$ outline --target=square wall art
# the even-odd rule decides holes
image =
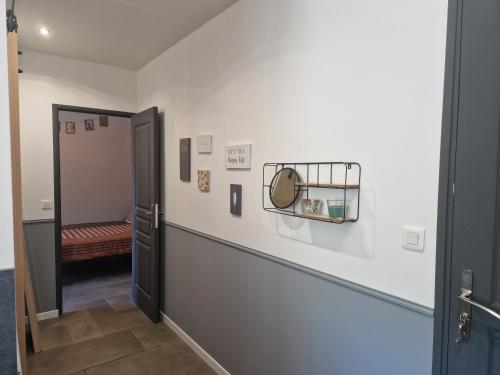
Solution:
[[[208,154],[212,153],[212,135],[197,135],[196,142],[197,140],[197,149],[198,153],[201,153]]]

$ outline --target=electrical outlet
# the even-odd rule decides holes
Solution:
[[[408,226],[404,226],[402,229],[402,244],[403,248],[415,251],[422,252],[424,251],[425,241],[425,229],[416,227]]]
[[[41,209],[44,210],[51,210],[53,207],[53,201],[49,199],[43,199],[45,200],[41,200]]]

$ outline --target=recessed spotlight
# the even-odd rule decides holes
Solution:
[[[39,32],[42,36],[47,37],[50,35],[50,31],[45,27],[40,27],[39,30]]]

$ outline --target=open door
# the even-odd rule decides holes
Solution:
[[[132,260],[133,265],[132,274],[132,297],[139,308],[154,322],[158,322],[160,318],[159,309],[159,248],[160,244],[159,227],[160,172],[159,159],[159,137],[158,108],[154,107],[132,116],[132,171],[133,185],[132,194],[133,198],[132,207],[133,211],[132,238],[133,243]]]

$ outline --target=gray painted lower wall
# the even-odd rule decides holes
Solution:
[[[15,303],[14,270],[0,270],[0,374],[12,375],[17,373],[17,361],[16,338],[15,311]]]
[[[309,270],[225,242],[169,224],[163,223],[162,239],[162,310],[226,369],[232,374],[265,375],[321,374],[336,375],[431,375],[433,325],[432,310],[343,281],[321,275]]]
[[[24,231],[33,285],[38,312],[43,312],[52,311],[57,309],[56,298],[55,250],[55,240],[54,238],[55,224],[53,220],[43,220],[39,221],[24,221]]]
[[[169,224],[162,223],[162,310],[213,357],[233,375],[245,374],[274,375],[286,374],[371,375],[431,375],[433,323],[432,310],[364,287],[330,277],[262,254],[254,251]],[[25,222],[25,232],[36,298],[39,312],[56,310],[54,225],[53,221]]]

